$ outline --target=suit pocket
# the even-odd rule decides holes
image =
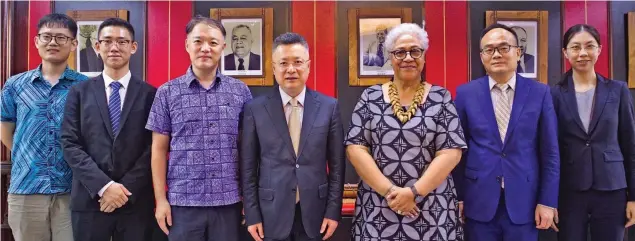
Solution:
[[[623,162],[623,158],[624,160],[622,153],[619,151],[605,151],[604,154],[604,158],[605,162]]]
[[[258,190],[259,198],[262,200],[273,200],[274,198],[274,190],[272,189],[259,188]]]
[[[326,197],[328,193],[328,183],[326,183],[318,186],[318,194],[319,198],[323,199],[326,198]]]
[[[477,180],[478,178],[478,171],[473,169],[467,168],[466,166],[465,173],[465,178],[473,180]]]

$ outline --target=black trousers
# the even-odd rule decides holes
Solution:
[[[587,240],[587,232],[590,225],[591,236],[591,240],[614,241],[622,241],[624,237],[626,219],[625,214],[627,198],[625,189],[611,191],[599,191],[595,190],[583,191],[577,191],[563,190],[560,195],[560,200],[558,212],[560,220],[558,226],[560,230],[558,234],[559,241],[574,241]]]
[[[241,217],[242,203],[232,204],[232,205],[209,207],[193,207],[171,206],[172,221],[172,225],[169,229],[168,237],[169,241],[239,241],[242,215]]]
[[[308,237],[304,228],[304,226],[302,222],[302,215],[300,206],[300,202],[296,205],[293,226],[290,235],[285,239],[281,240],[271,239],[265,238],[265,241],[315,241],[322,240],[322,236],[321,235],[316,237],[312,239]]]
[[[71,215],[74,241],[148,241],[152,240],[152,234],[156,222],[152,210],[135,210],[130,212],[124,213],[115,212],[111,213],[97,212],[93,211],[89,212],[83,212],[73,211]]]

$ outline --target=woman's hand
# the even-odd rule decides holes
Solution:
[[[414,195],[410,189],[411,188],[396,188],[386,196],[387,201],[390,208],[398,214],[406,216],[413,218],[417,216],[420,211],[416,204],[415,200]]]

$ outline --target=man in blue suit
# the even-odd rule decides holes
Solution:
[[[460,164],[453,173],[456,183],[461,212],[464,208],[466,238],[470,241],[536,241],[538,237],[538,229],[547,229],[552,225],[558,198],[559,172],[559,156],[557,134],[557,122],[548,86],[516,74],[517,63],[521,55],[517,37],[513,30],[505,25],[495,24],[483,29],[480,45],[482,62],[488,74],[461,86],[457,90],[456,106],[469,148]]]

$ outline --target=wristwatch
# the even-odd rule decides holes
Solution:
[[[411,190],[413,194],[415,199],[422,196],[423,195],[420,195],[416,188],[414,184],[410,187],[410,191]]]

